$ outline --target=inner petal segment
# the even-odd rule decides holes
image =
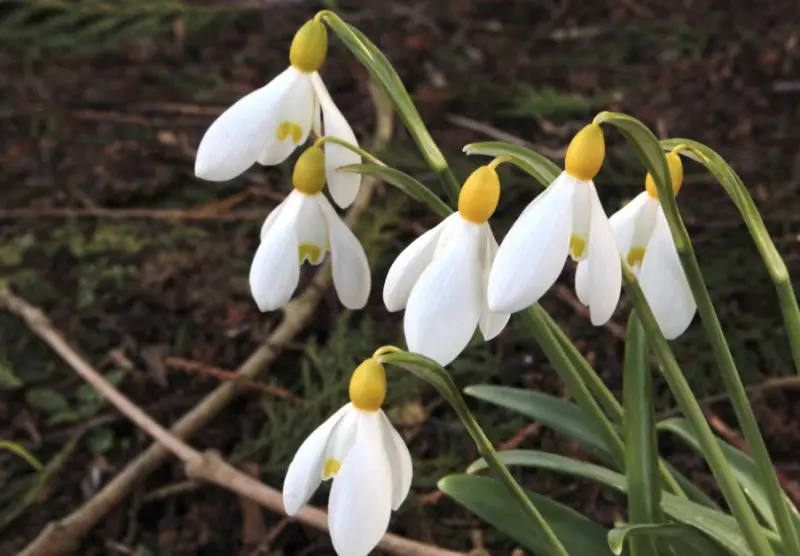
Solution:
[[[278,126],[276,134],[280,142],[290,138],[295,145],[299,144],[302,137],[302,128],[298,123],[287,121],[283,121]]]
[[[570,238],[570,243],[569,250],[570,254],[574,260],[581,260],[585,254],[586,246],[586,240],[582,237],[575,234],[572,234]]]

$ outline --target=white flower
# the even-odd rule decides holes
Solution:
[[[246,95],[230,107],[212,123],[201,140],[195,162],[195,174],[200,178],[211,181],[223,181],[235,178],[257,162],[263,165],[275,165],[284,161],[298,146],[306,141],[313,127],[316,134],[334,137],[356,146],[358,142],[350,126],[331,98],[317,70],[324,60],[327,43],[323,23],[309,21],[295,36],[290,53],[292,65],[263,87]],[[327,181],[333,199],[342,208],[349,206],[357,195],[361,180],[360,174],[336,171],[339,167],[360,162],[360,156],[339,145],[325,143]]]
[[[351,402],[343,407],[314,431],[301,445],[289,466],[283,486],[284,507],[288,515],[294,515],[310,498],[323,480],[334,478],[328,505],[329,528],[334,548],[339,556],[366,556],[377,544],[387,529],[392,509],[397,510],[408,495],[412,478],[412,461],[407,446],[381,409],[386,389],[385,375],[382,365],[372,358],[358,366],[351,379],[350,392]]]
[[[311,147],[298,160],[293,177],[295,189],[269,214],[262,227],[260,244],[252,262],[249,280],[252,294],[261,311],[275,310],[288,302],[298,285],[300,267],[305,260],[315,265],[322,263],[326,253],[330,251],[334,286],[343,305],[351,309],[360,309],[365,305],[371,288],[371,275],[365,252],[355,235],[341,220],[329,202],[321,192],[324,182],[322,151],[316,147]]]
[[[591,322],[598,326],[609,320],[617,305],[621,290],[621,267],[612,230],[592,180],[601,167],[604,156],[603,131],[592,123],[576,135],[567,151],[565,169],[547,189],[526,207],[501,243],[489,276],[487,297],[489,307],[494,311],[513,312],[519,311],[538,301],[557,280],[569,255],[576,261],[591,260],[588,287],[581,299],[590,309]]]
[[[498,246],[487,221],[496,208],[499,196],[499,181],[493,168],[484,166],[475,171],[464,184],[459,200],[459,212],[452,214],[441,223],[418,238],[399,255],[388,272],[383,291],[384,303],[389,311],[397,311],[405,307],[404,326],[405,337],[409,350],[429,357],[444,366],[453,361],[468,344],[478,326],[487,341],[499,334],[508,322],[509,314],[489,311],[485,296],[487,276]]]
[[[611,217],[610,222],[617,241],[620,255],[626,259],[636,273],[642,290],[662,332],[667,339],[675,339],[689,327],[696,310],[696,305],[665,216],[651,178],[648,174],[647,189]],[[576,290],[579,300],[589,290],[590,270],[589,263],[584,262],[579,264],[576,276]],[[683,171],[678,153],[671,153],[667,155],[675,194],[680,189]]]

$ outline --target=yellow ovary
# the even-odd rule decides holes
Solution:
[[[585,239],[574,234],[570,238],[570,243],[569,250],[571,255],[574,259],[579,260],[583,257],[586,247],[586,243]]]
[[[464,219],[470,222],[478,224],[486,222],[495,211],[498,204],[500,193],[500,182],[496,171],[488,166],[482,166],[475,170],[464,183],[459,196],[458,205],[459,212]]]
[[[296,123],[287,121],[282,121],[277,128],[276,135],[279,141],[283,141],[290,138],[295,145],[299,144],[302,137],[302,129],[300,125]]]
[[[325,184],[325,161],[324,154],[321,148],[312,146],[303,153],[298,159],[293,170],[292,181],[294,188],[301,193],[308,195],[315,195],[321,192]]]
[[[319,21],[310,20],[301,27],[297,32],[291,44],[289,55],[291,65],[297,69],[305,73],[312,73],[318,70],[324,62],[326,58],[328,44],[326,27]]]
[[[335,475],[341,469],[341,463],[338,459],[330,458],[325,461],[323,471],[323,479],[329,479]]]
[[[379,410],[385,398],[386,392],[386,380],[385,371],[383,365],[374,359],[370,358],[361,363],[355,370],[351,377],[349,387],[349,396],[353,406],[362,411],[368,411],[373,412]]]
[[[574,136],[567,149],[565,160],[565,171],[572,176],[582,181],[590,181],[597,175],[604,161],[605,151],[604,135],[599,125],[594,123],[586,126]]]
[[[645,249],[642,247],[634,247],[629,250],[626,258],[629,265],[634,266],[641,266],[645,253]]]
[[[672,187],[674,195],[677,195],[681,188],[683,179],[683,171],[682,162],[679,154],[675,152],[669,152],[666,157],[670,174]],[[645,180],[645,186],[647,191],[651,198],[658,199],[658,194],[656,185],[650,173],[648,173]]]

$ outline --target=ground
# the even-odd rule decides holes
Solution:
[[[159,422],[169,425],[220,382],[207,368],[234,369],[262,342],[281,316],[260,313],[248,294],[247,275],[261,221],[287,190],[289,165],[252,171],[228,183],[206,183],[193,177],[193,155],[201,134],[222,108],[283,70],[293,31],[322,7],[334,9],[371,38],[394,64],[437,142],[461,179],[477,164],[460,153],[462,145],[505,131],[558,161],[571,135],[600,109],[624,110],[648,123],[661,137],[689,137],[710,145],[730,161],[749,187],[792,274],[800,274],[797,215],[800,180],[797,121],[800,111],[800,31],[794,2],[608,0],[589,3],[462,0],[447,2],[316,2],[290,1],[120,2],[37,0],[4,4],[0,18],[0,280],[43,309],[70,342]],[[15,554],[49,521],[67,515],[149,444],[146,437],[104,403],[14,316],[0,311],[0,438],[18,441],[49,466],[49,480],[41,486],[23,462],[0,454],[0,554]],[[350,314],[327,294],[312,323],[260,380],[299,398],[299,402],[251,388],[191,441],[198,448],[215,448],[278,487],[293,451],[319,421],[344,402],[347,376],[356,362],[384,343],[402,343],[400,315],[385,312],[379,294],[387,268],[402,247],[437,219],[390,188],[381,188],[358,230],[369,251],[375,286],[366,310]],[[701,167],[687,164],[687,179],[678,199],[744,381],[754,386],[794,373],[773,287],[731,202]],[[163,465],[86,537],[79,554],[251,554],[239,499],[209,485],[166,495],[159,488],[185,480],[179,464]],[[448,500],[427,497],[441,476],[463,470],[477,454],[448,407],[415,378],[392,375],[388,410],[408,440],[416,462],[412,496],[392,522],[395,532],[452,548],[470,549],[477,530],[491,553],[509,555],[514,545]],[[452,368],[457,384],[503,383],[568,395],[537,348],[515,322],[496,342],[471,348]],[[790,480],[800,478],[797,394],[784,387],[753,396],[777,468]],[[364,141],[375,131],[366,73],[334,37],[322,73],[336,101]],[[593,328],[566,296],[550,295],[542,302],[616,391],[620,388],[621,341],[607,328]],[[590,485],[546,474],[522,474],[525,484],[610,526],[625,502]],[[610,132],[608,160],[596,183],[609,213],[642,189],[642,169],[620,136]],[[492,440],[581,456],[579,448],[545,428],[520,437],[527,423],[514,414],[470,402]],[[723,391],[700,327],[696,322],[674,348],[698,397]],[[256,518],[274,536],[268,554],[333,554],[327,537],[265,511]],[[538,188],[522,174],[503,169],[503,196],[494,227],[500,237]],[[402,127],[380,157],[438,188]],[[705,488],[713,484],[701,462],[667,437],[661,451]],[[709,407],[723,422],[734,424],[725,400]],[[675,404],[661,382],[658,411],[669,411]],[[623,326],[628,304],[624,301],[614,320]],[[196,215],[163,217],[165,208]],[[570,291],[571,273],[561,279]]]

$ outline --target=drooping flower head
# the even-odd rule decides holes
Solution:
[[[468,344],[478,326],[487,342],[501,332],[509,318],[509,314],[489,311],[485,296],[488,273],[497,250],[497,244],[488,222],[497,207],[500,193],[500,183],[494,165],[488,165],[476,169],[463,185],[459,198],[458,211],[415,240],[399,255],[388,272],[383,291],[384,303],[389,311],[397,311],[405,308],[404,331],[409,350],[429,357],[444,366],[453,361]]]
[[[328,506],[328,518],[330,533],[334,548],[339,556],[366,556],[377,544],[387,529],[392,509],[398,509],[409,492],[412,476],[412,461],[407,446],[381,409],[386,393],[386,379],[384,367],[373,357],[363,362],[353,373],[349,387],[350,403],[344,406],[314,431],[301,445],[288,468],[283,487],[284,506],[288,515],[294,515],[310,498],[323,480],[333,479]]]
[[[333,136],[357,147],[358,142],[351,128],[332,100],[318,72],[326,58],[328,42],[326,27],[316,17],[302,26],[295,35],[289,51],[290,66],[266,85],[240,99],[214,121],[201,140],[195,163],[195,174],[200,178],[212,181],[223,181],[235,178],[257,162],[263,165],[275,165],[284,161],[298,146],[306,141],[312,129],[319,135]],[[328,143],[324,145],[327,180],[333,200],[343,208],[350,205],[357,195],[360,183],[360,175],[335,171],[341,166],[360,162],[360,156],[339,145]]]
[[[610,222],[621,254],[637,274],[640,285],[662,332],[667,339],[673,339],[679,336],[689,327],[696,310],[696,304],[678,255],[652,176],[648,173],[645,180],[645,190],[612,216]],[[673,193],[677,196],[683,180],[683,169],[679,154],[673,152],[666,155],[671,178]],[[576,278],[576,291],[580,299],[590,287],[590,262],[581,262],[578,267]]]
[[[249,279],[252,294],[261,311],[277,310],[289,301],[298,285],[301,265],[307,261],[316,266],[323,261],[326,254],[330,252],[334,286],[343,305],[351,309],[360,309],[365,305],[371,288],[371,275],[366,255],[359,241],[338,215],[322,192],[325,182],[325,153],[317,146],[311,146],[298,159],[292,175],[293,190],[268,216],[261,229],[261,241],[252,262]]]
[[[500,246],[489,276],[488,289],[488,305],[492,310],[507,312],[519,311],[538,301],[555,282],[562,270],[568,255],[577,261],[592,260],[588,290],[580,300],[589,307],[592,324],[600,325],[609,320],[619,300],[621,288],[621,267],[612,231],[592,180],[601,168],[605,154],[603,132],[598,124],[589,124],[574,137],[567,150],[564,170],[547,189],[527,206],[509,231]]]

